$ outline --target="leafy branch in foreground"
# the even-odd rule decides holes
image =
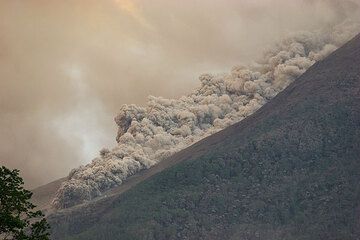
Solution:
[[[19,175],[19,170],[15,169],[11,170],[1,165],[0,170],[0,239],[9,240],[49,240],[49,229],[50,227],[41,211],[36,211],[34,210],[36,206],[30,202],[32,194],[33,193],[23,188],[24,181]]]

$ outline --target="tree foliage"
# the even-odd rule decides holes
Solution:
[[[19,170],[16,169],[12,170],[6,168],[3,165],[0,169],[0,238],[7,240],[49,240],[49,226],[42,212],[34,210],[36,206],[29,201],[33,193],[23,188],[24,181],[19,175]]]

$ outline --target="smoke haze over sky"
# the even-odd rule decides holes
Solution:
[[[121,105],[125,103],[145,104],[148,95],[177,97],[189,92],[199,84],[197,77],[204,72],[221,72],[229,70],[234,65],[255,60],[261,52],[277,40],[295,31],[325,28],[357,10],[357,1],[313,0],[262,0],[227,0],[170,1],[166,0],[147,1],[115,0],[100,1],[94,0],[69,0],[59,1],[37,0],[0,1],[0,162],[8,167],[20,169],[28,186],[33,187],[66,175],[70,169],[91,161],[102,147],[115,145],[116,127],[113,119]]]

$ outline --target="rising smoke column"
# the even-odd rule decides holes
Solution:
[[[199,77],[201,86],[190,94],[177,99],[168,99],[150,96],[147,105],[143,107],[132,105],[123,105],[115,121],[119,127],[117,138],[118,145],[113,150],[101,149],[99,157],[95,158],[91,163],[72,170],[69,175],[58,191],[52,205],[57,208],[66,208],[92,199],[99,196],[105,191],[119,185],[130,176],[144,169],[148,169],[166,158],[197,141],[249,116],[279,93],[317,61],[321,60],[358,33],[359,24],[347,21],[326,31],[310,32],[304,32],[293,35],[285,39],[265,53],[261,61],[248,67],[242,66],[236,66],[227,74],[214,75],[210,74],[204,74]]]

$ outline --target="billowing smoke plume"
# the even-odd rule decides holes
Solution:
[[[251,66],[236,66],[227,74],[218,75],[204,74],[200,76],[201,86],[189,95],[176,99],[168,99],[150,96],[146,106],[142,107],[134,105],[123,105],[115,120],[119,128],[117,138],[118,146],[111,150],[105,149],[101,150],[100,155],[89,164],[72,170],[67,180],[62,185],[53,201],[53,206],[60,208],[68,207],[94,198],[101,195],[105,191],[120,184],[130,176],[144,169],[148,169],[171,155],[201,139],[245,118],[250,115],[275,96],[317,61],[324,58],[356,34],[359,29],[359,24],[352,22],[345,22],[326,31],[310,32],[303,32],[290,36],[278,44],[271,50],[265,53],[261,61]]]

